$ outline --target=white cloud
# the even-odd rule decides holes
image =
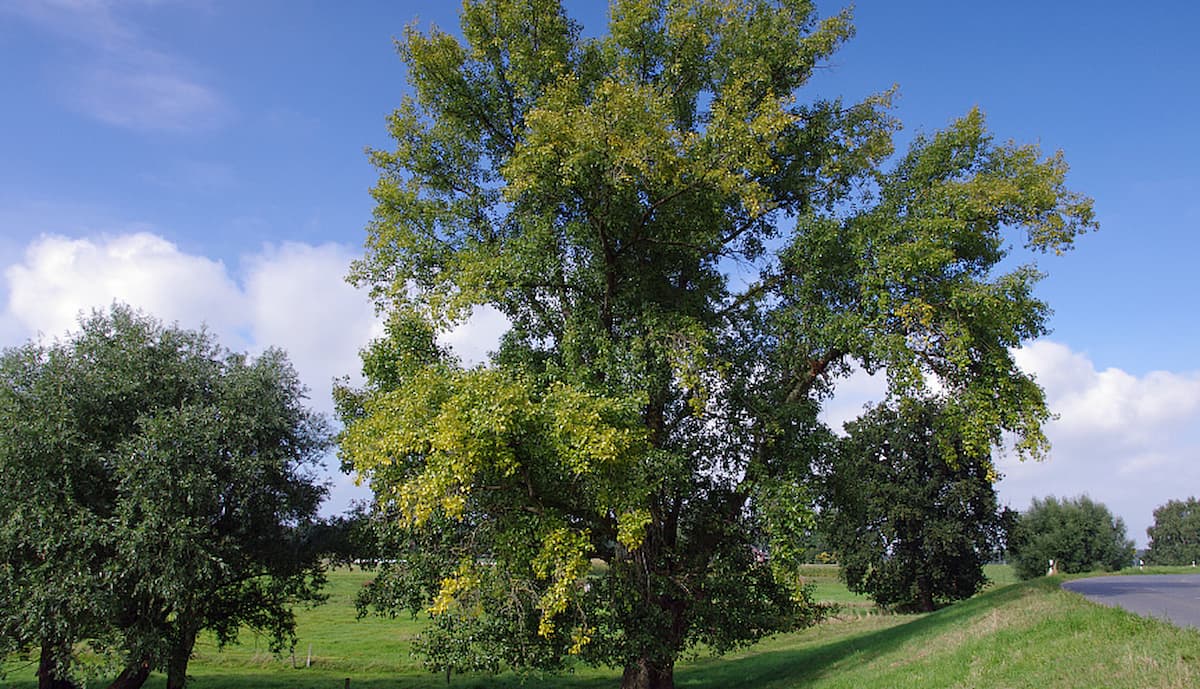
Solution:
[[[332,244],[317,246],[290,243],[267,247],[242,259],[240,282],[222,262],[187,253],[157,234],[143,232],[75,239],[47,234],[29,243],[22,256],[3,270],[9,299],[0,315],[0,345],[15,345],[40,333],[57,338],[76,327],[79,314],[120,300],[159,318],[189,328],[208,327],[226,348],[257,353],[272,345],[284,348],[310,391],[310,406],[326,413],[332,412],[331,381],[335,376],[352,375],[360,369],[356,352],[381,330],[368,299],[342,279],[353,254],[348,248]],[[325,510],[340,512],[352,500],[370,496],[337,473],[336,460],[330,457],[327,469],[334,488]]]
[[[228,108],[215,90],[179,72],[171,71],[169,65],[148,64],[159,59],[149,55],[133,65],[113,65],[82,70],[70,83],[70,99],[86,114],[107,124],[135,130],[185,133],[214,129],[228,116]]]
[[[188,253],[152,231],[136,232],[76,238],[45,234],[29,243],[2,272],[9,299],[0,314],[0,346],[15,345],[40,333],[53,339],[76,328],[79,314],[122,301],[163,320],[189,328],[208,327],[226,348],[257,353],[272,345],[284,349],[310,391],[311,407],[332,413],[331,386],[333,379],[347,374],[355,381],[360,380],[358,350],[383,331],[368,298],[343,280],[354,251],[333,243],[316,246],[292,242],[267,246],[241,259],[237,276],[223,262]],[[441,337],[467,365],[481,363],[496,345],[508,322],[495,310],[482,307],[466,322]],[[352,501],[369,498],[369,492],[338,473],[335,458],[327,460],[332,489],[326,510],[338,513]]]
[[[886,395],[887,389],[886,373],[882,371],[870,375],[856,364],[848,376],[835,382],[835,395],[823,405],[819,416],[820,420],[836,432],[841,433],[845,423],[856,419],[862,415],[867,405],[882,401]]]
[[[488,355],[498,347],[502,335],[510,326],[508,319],[499,311],[489,306],[475,307],[468,319],[457,327],[439,337],[440,343],[451,347],[461,360],[464,366],[470,367],[488,361]]]
[[[1097,369],[1087,355],[1050,340],[1038,340],[1013,353],[1018,364],[1037,379],[1046,391],[1049,407],[1058,417],[1044,427],[1052,446],[1049,459],[1039,462],[1020,462],[1011,452],[1000,454],[997,464],[1004,477],[997,486],[1001,500],[1017,510],[1026,509],[1034,497],[1073,497],[1087,493],[1126,521],[1128,537],[1145,546],[1145,528],[1152,524],[1154,508],[1170,500],[1200,495],[1200,372],[1154,371],[1138,375],[1118,368]],[[825,406],[820,418],[836,430],[862,412],[865,403],[882,399],[886,390],[885,375],[869,376],[857,369],[837,387],[837,393]]]
[[[43,234],[14,254],[2,272],[8,302],[0,313],[0,345],[15,345],[39,332],[53,338],[73,328],[80,312],[122,301],[192,329],[205,323],[229,348],[257,352],[271,345],[285,348],[312,393],[313,407],[330,411],[330,379],[359,371],[358,350],[381,331],[368,299],[342,280],[354,252],[345,246],[290,243],[269,246],[242,258],[236,273],[222,262],[185,252],[156,233],[145,231],[77,238]],[[1049,461],[1019,463],[1012,457],[1001,457],[1000,497],[1016,509],[1025,509],[1032,497],[1090,495],[1127,520],[1130,536],[1143,543],[1156,506],[1200,491],[1200,372],[1157,371],[1138,375],[1115,368],[1098,370],[1089,358],[1063,344],[1042,339],[1015,353],[1018,363],[1045,387],[1051,408],[1060,416],[1045,428],[1053,446]],[[483,362],[508,324],[501,314],[481,308],[466,323],[442,337],[468,365]],[[859,371],[843,381],[822,417],[835,427],[859,414],[865,401],[879,399],[885,390],[882,376],[870,377]],[[342,510],[351,499],[367,497],[365,489],[355,488],[331,466],[335,490],[328,510]]]
[[[56,337],[75,327],[79,312],[107,306],[115,300],[136,305],[166,321],[177,321],[187,327],[198,327],[202,320],[220,334],[233,333],[241,319],[239,290],[222,263],[202,257],[183,254],[176,246],[152,233],[137,233],[97,239],[71,239],[60,236],[44,236],[28,246],[22,263],[8,267],[4,272],[8,284],[9,301],[6,315],[30,332]]]
[[[1153,371],[1139,376],[1117,368],[1098,370],[1087,356],[1059,343],[1042,339],[1014,353],[1021,368],[1033,374],[1046,390],[1049,406],[1059,417],[1045,428],[1053,446],[1048,461],[1021,463],[1008,456],[998,463],[1005,477],[999,485],[1000,495],[1016,509],[1025,509],[1032,498],[1050,495],[1071,497],[1085,493],[1104,504],[1126,521],[1129,536],[1142,545],[1146,542],[1145,528],[1153,522],[1153,509],[1171,499],[1180,499],[1200,493],[1200,399],[1200,372]]]
[[[58,89],[62,98],[84,114],[110,125],[141,131],[189,132],[207,130],[218,126],[228,118],[231,109],[221,95],[167,48],[159,47],[122,14],[133,4],[99,0],[16,0],[0,5],[0,12],[12,14],[70,47],[71,62],[59,67]],[[146,7],[156,3],[142,2]]]
[[[360,368],[358,350],[382,332],[369,300],[343,279],[353,255],[347,248],[333,244],[314,246],[297,243],[286,243],[276,247],[265,247],[262,252],[244,259],[246,313],[244,318],[256,344],[261,347],[273,344],[283,347],[312,390],[313,401],[323,408],[328,408],[332,379],[345,375],[355,377]]]
[[[1019,366],[1033,373],[1052,396],[1055,410],[1061,417],[1056,426],[1063,434],[1109,436],[1113,441],[1144,444],[1156,434],[1195,420],[1200,408],[1200,374],[1179,374],[1163,371],[1151,372],[1140,378],[1114,367],[1098,372],[1084,354],[1077,353],[1058,343],[1041,340],[1015,353]]]

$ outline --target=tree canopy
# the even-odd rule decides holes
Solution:
[[[138,687],[152,670],[166,670],[168,688],[182,687],[195,639],[201,630],[212,630],[221,642],[233,640],[244,625],[266,633],[277,648],[288,644],[292,630],[291,604],[318,598],[323,573],[314,552],[304,548],[297,534],[312,519],[324,492],[311,470],[330,443],[326,421],[304,408],[304,390],[283,353],[272,349],[253,359],[221,349],[209,333],[164,326],[123,306],[82,319],[80,332],[48,345],[32,342],[0,356],[0,546],[5,562],[0,580],[0,637],[13,650],[39,650],[39,687],[68,686],[76,678],[120,672],[114,687]],[[108,660],[98,668],[81,665],[81,656]]]
[[[792,574],[786,537],[812,520],[807,481],[823,401],[854,365],[885,372],[894,398],[944,397],[946,423],[970,454],[985,451],[1009,431],[1024,455],[1044,454],[1045,399],[1039,387],[1014,364],[1009,349],[1044,332],[1048,308],[1033,295],[1037,267],[1004,262],[1014,240],[1037,252],[1061,252],[1094,223],[1089,200],[1065,188],[1066,163],[1031,146],[995,142],[974,110],[894,156],[890,91],[853,103],[805,88],[811,76],[854,32],[849,11],[821,18],[811,3],[794,0],[617,0],[610,5],[608,32],[592,39],[552,0],[478,0],[463,4],[461,36],[409,26],[398,44],[411,88],[388,121],[395,148],[370,152],[379,174],[365,254],[349,275],[390,316],[389,334],[364,351],[365,388],[341,391],[343,461],[373,486],[384,509],[428,551],[423,576],[405,574],[391,601],[429,606],[439,634],[477,644],[467,657],[516,666],[555,666],[568,654],[624,668],[625,687],[672,687],[674,659],[699,643],[716,653],[813,620],[817,613]],[[511,326],[488,364],[467,369],[436,346],[436,336],[482,305],[503,312]],[[776,543],[768,562],[752,556],[753,546]],[[437,669],[461,668],[458,659],[433,658]]]
[[[853,592],[869,594],[880,606],[931,611],[938,605],[967,598],[977,593],[986,581],[982,566],[1002,547],[1010,516],[999,508],[994,486],[995,470],[989,454],[967,454],[949,437],[953,454],[948,458],[939,440],[940,404],[907,402],[894,409],[880,405],[847,426],[848,436],[838,442],[829,463],[822,467],[826,487],[823,517],[829,522],[828,535],[838,555],[842,575]]]
[[[1149,546],[1146,558],[1149,563],[1160,565],[1188,565],[1200,561],[1200,502],[1194,497],[1190,497],[1186,500],[1171,500],[1154,510],[1154,524],[1148,528]]]
[[[1093,571],[1117,571],[1131,564],[1134,554],[1134,542],[1127,539],[1123,520],[1113,515],[1104,504],[1093,501],[1085,495],[1076,498],[1058,499],[1053,496],[1033,500],[1029,509],[1021,513],[1010,535],[1008,546],[1017,576],[1026,579],[1044,575],[1052,559],[1060,573],[1075,573]]]

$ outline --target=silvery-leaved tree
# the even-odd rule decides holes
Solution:
[[[110,689],[138,689],[154,670],[165,671],[167,689],[179,689],[186,684],[188,663],[200,632],[211,632],[222,645],[248,628],[264,635],[276,651],[294,642],[294,604],[322,600],[324,564],[302,538],[326,492],[314,470],[331,443],[327,420],[305,407],[305,390],[283,352],[271,348],[254,359],[223,349],[208,332],[163,325],[152,318],[120,305],[81,319],[79,331],[47,345],[36,341],[0,353],[0,652],[35,653],[39,689],[69,689],[80,679],[114,676]]]
[[[986,449],[1009,431],[1025,455],[1044,453],[1045,396],[1015,364],[1008,350],[1044,331],[1047,308],[1032,293],[1039,274],[1032,265],[1000,271],[1014,235],[1035,251],[1061,252],[1094,223],[1090,201],[1064,188],[1065,162],[1029,146],[995,143],[975,110],[893,158],[890,91],[854,104],[805,89],[813,73],[854,32],[847,11],[820,19],[811,3],[792,0],[618,0],[610,6],[607,34],[589,38],[554,0],[482,0],[463,3],[461,35],[408,28],[399,43],[411,89],[389,121],[396,148],[371,152],[380,174],[364,257],[350,271],[389,316],[388,334],[364,350],[365,387],[340,390],[343,461],[369,483],[402,532],[395,543],[405,564],[377,581],[365,603],[429,609],[436,621],[422,645],[437,670],[556,666],[567,656],[623,668],[625,687],[671,687],[676,658],[698,644],[719,653],[820,616],[794,577],[795,538],[809,523],[808,461],[825,435],[815,417],[822,402],[853,365],[886,372],[892,397],[945,396],[947,424],[970,452]],[[487,364],[466,369],[437,347],[435,336],[481,305],[500,310],[511,325]]]
[[[1153,565],[1182,565],[1193,564],[1200,559],[1200,500],[1190,496],[1187,500],[1171,500],[1153,510],[1154,524],[1147,529],[1149,544],[1145,559]]]

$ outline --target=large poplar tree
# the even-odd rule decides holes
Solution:
[[[388,122],[396,148],[370,154],[380,174],[364,256],[350,274],[391,318],[388,335],[364,350],[365,388],[341,391],[343,460],[368,482],[404,533],[406,567],[380,579],[370,596],[379,605],[427,606],[438,622],[425,641],[432,665],[441,670],[556,665],[566,654],[623,668],[625,687],[670,687],[679,654],[700,643],[717,653],[818,616],[792,574],[790,542],[812,519],[805,485],[822,403],[853,365],[886,372],[892,397],[945,396],[945,422],[969,453],[983,452],[1009,431],[1024,455],[1044,453],[1045,396],[1014,363],[1009,349],[1044,332],[1047,307],[1032,294],[1038,270],[1006,259],[1015,240],[1036,252],[1060,252],[1094,222],[1089,200],[1065,189],[1063,157],[993,140],[975,110],[893,158],[890,91],[853,103],[805,88],[813,74],[854,32],[848,11],[820,19],[812,3],[793,0],[615,0],[605,35],[587,38],[555,0],[465,1],[460,35],[409,27],[398,44],[412,87]],[[466,369],[436,346],[435,336],[481,305],[500,310],[511,325],[488,364]]]

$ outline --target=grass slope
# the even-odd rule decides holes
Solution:
[[[868,609],[853,605],[842,617],[798,634],[782,635],[725,658],[697,658],[679,665],[676,684],[681,688],[870,689],[957,687],[977,689],[1066,687],[1163,688],[1200,686],[1200,634],[1090,603],[1059,588],[1060,577],[994,587],[975,598],[928,615],[912,616],[865,614]],[[264,652],[251,636],[219,654],[211,644],[200,648],[191,668],[194,689],[339,689],[348,676],[354,689],[430,688],[447,686],[445,679],[425,672],[408,655],[408,646],[422,623],[407,618],[354,620],[353,594],[371,575],[360,572],[337,572],[331,577],[330,604],[301,613],[295,670],[290,656],[280,660]],[[574,674],[547,677],[487,676],[452,677],[450,688],[514,687],[587,689],[618,686],[617,671],[580,668]],[[32,687],[34,683],[10,677],[0,687]],[[819,588],[834,585],[815,572],[809,574]],[[305,667],[310,643],[313,649],[311,667]],[[1001,570],[988,573],[995,580],[1005,577]],[[155,676],[147,686],[161,686],[162,679]]]
[[[1200,634],[1095,605],[1058,588],[1059,580],[1042,580],[995,589],[962,603],[925,616],[869,618],[838,627],[833,625],[775,641],[728,663],[727,667],[714,666],[703,679],[687,686],[708,687],[727,686],[830,689],[962,687],[979,689],[1007,687],[1194,687],[1200,679]],[[725,674],[726,683],[716,678]]]

